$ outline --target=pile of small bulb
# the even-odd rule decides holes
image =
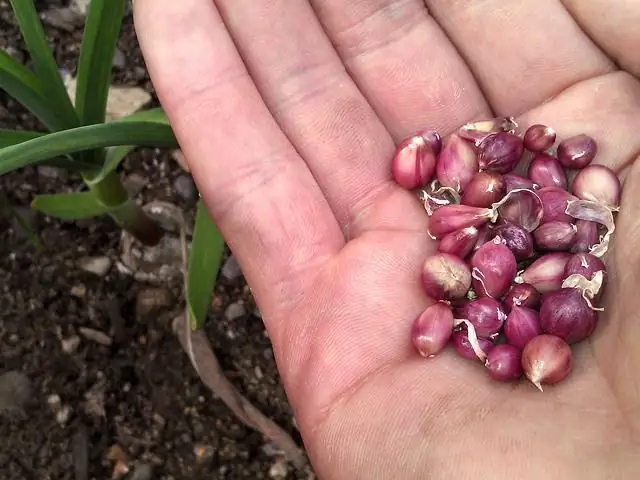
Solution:
[[[519,133],[514,118],[502,117],[491,120],[467,124],[443,140],[434,130],[425,130],[407,138],[398,145],[391,163],[392,177],[401,187],[417,192],[429,218],[428,233],[437,244],[437,251],[425,258],[420,279],[425,294],[435,301],[416,318],[412,325],[411,340],[419,354],[427,358],[436,357],[449,343],[461,357],[482,362],[490,378],[504,382],[517,381],[524,376],[537,387],[559,383],[568,377],[573,367],[572,345],[587,339],[597,326],[608,273],[603,260],[615,229],[614,217],[619,210],[621,184],[616,174],[608,167],[594,163],[599,151],[595,139],[581,133],[556,143],[556,132],[548,126],[536,124]]]

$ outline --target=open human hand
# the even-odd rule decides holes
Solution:
[[[150,73],[206,204],[242,267],[268,329],[284,385],[316,472],[322,479],[640,479],[640,333],[640,220],[636,206],[640,201],[640,29],[640,3],[591,0],[492,2],[441,0],[135,0],[136,27]],[[390,162],[397,141],[424,127],[448,134],[465,122],[498,115],[515,116],[521,126],[540,122],[554,127],[560,139],[582,132],[596,138],[600,149],[595,162],[605,164],[624,176],[624,187],[613,247],[606,255],[609,275],[605,313],[591,339],[574,347],[575,367],[569,379],[540,393],[528,383],[502,384],[491,381],[477,364],[461,360],[448,350],[428,361],[414,353],[410,340],[411,322],[429,303],[418,282],[421,264],[436,245],[427,236],[428,217],[417,198],[391,181]]]

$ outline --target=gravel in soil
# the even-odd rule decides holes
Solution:
[[[28,168],[0,177],[0,189],[24,221],[37,231],[44,248],[37,250],[8,210],[0,211],[0,479],[106,479],[118,472],[130,479],[312,479],[311,469],[296,473],[260,434],[242,425],[200,382],[171,330],[171,322],[184,306],[179,282],[158,286],[142,285],[113,267],[119,255],[120,232],[108,218],[82,222],[60,222],[29,211],[28,204],[35,194],[78,190],[83,186],[78,176],[51,167]],[[271,345],[237,265],[228,255],[213,297],[207,332],[228,378],[260,409],[301,443],[274,362]],[[166,151],[145,148],[135,152],[123,163],[122,176],[142,201],[161,200],[176,203],[192,215],[197,194],[191,180]],[[144,87],[157,103],[139,51],[130,15],[123,28],[116,60],[114,84]],[[82,25],[65,28],[45,27],[60,67],[74,75]],[[7,1],[0,0],[0,47],[22,61],[29,61]],[[41,129],[37,122],[20,106],[0,91],[0,128]],[[65,7],[67,1],[36,2],[41,11],[51,7]]]

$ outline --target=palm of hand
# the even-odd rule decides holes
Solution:
[[[156,87],[188,158],[198,187],[241,264],[263,313],[287,392],[315,467],[322,478],[636,478],[640,469],[640,388],[640,349],[632,340],[640,337],[636,295],[639,252],[635,249],[640,223],[633,209],[640,195],[640,172],[635,161],[640,149],[640,63],[632,64],[640,39],[636,29],[640,7],[630,2],[618,9],[603,0],[554,2],[515,2],[501,3],[428,1],[431,17],[420,0],[392,1],[315,0],[308,2],[236,0],[136,0],[136,19],[140,40]],[[446,352],[430,362],[416,356],[409,343],[410,323],[428,303],[417,282],[421,262],[434,246],[426,236],[427,216],[416,199],[390,182],[389,163],[396,141],[421,128],[434,128],[445,134],[464,122],[496,115],[515,115],[522,126],[539,121],[555,127],[561,137],[584,132],[599,140],[598,160],[623,173],[625,182],[614,247],[607,256],[610,279],[606,313],[592,339],[575,348],[575,370],[567,381],[540,394],[528,384],[504,385],[490,381],[479,367]]]

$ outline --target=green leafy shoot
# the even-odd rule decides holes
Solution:
[[[44,99],[52,112],[56,112],[61,119],[65,128],[71,128],[79,125],[79,118],[67,92],[54,57],[46,37],[34,2],[30,0],[10,0],[15,15],[33,64],[35,72],[39,81]]]
[[[113,122],[102,124],[84,126],[53,133],[10,146],[0,150],[0,175],[19,168],[38,163],[51,158],[92,149],[123,145],[133,145],[175,148],[177,143],[170,126],[155,122]],[[97,165],[96,170],[101,167]]]
[[[19,103],[32,113],[47,129],[54,131],[63,129],[67,126],[63,118],[60,117],[55,110],[46,99],[46,95],[42,88],[39,80],[33,72],[0,49],[0,89],[5,91]]]
[[[223,237],[212,220],[202,200],[198,201],[196,217],[188,263],[188,269],[186,283],[186,297],[190,324],[193,329],[201,328],[205,323],[211,300],[212,293],[219,271],[225,244]]]
[[[39,195],[35,197],[31,204],[32,208],[46,215],[69,221],[92,218],[112,212],[113,208],[107,206],[102,204],[97,196],[91,191],[83,191],[85,192]]]
[[[105,119],[107,100],[112,74],[112,65],[117,42],[120,32],[127,0],[92,0],[89,7],[86,20],[78,63],[77,84],[75,103],[76,109],[83,125],[103,123]]]

